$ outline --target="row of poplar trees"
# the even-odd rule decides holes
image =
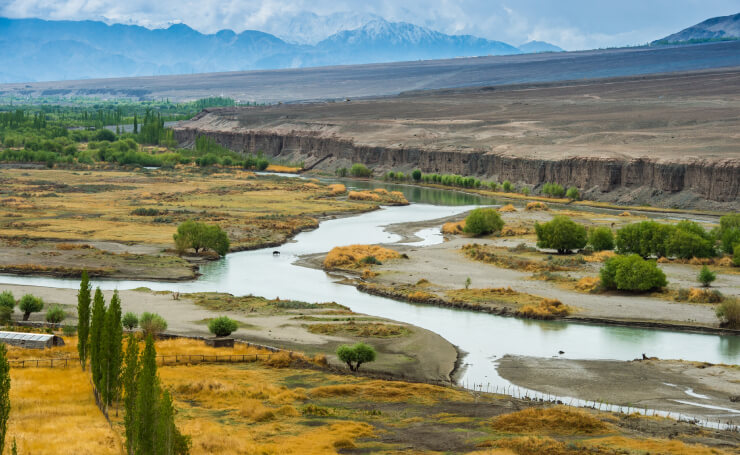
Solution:
[[[125,355],[122,350],[123,332],[121,318],[121,302],[116,290],[107,309],[101,289],[97,288],[93,298],[87,272],[83,272],[78,298],[78,351],[83,372],[89,357],[92,379],[106,407],[123,399],[126,446],[128,455],[165,455],[188,454],[190,445],[190,438],[181,434],[174,424],[174,409],[170,393],[162,388],[157,374],[156,355],[153,336],[147,336],[144,351],[139,354],[139,343],[133,333],[128,336]]]

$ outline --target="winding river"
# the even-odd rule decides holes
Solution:
[[[409,323],[438,333],[467,354],[464,359],[465,369],[460,381],[464,385],[504,385],[509,383],[498,376],[495,361],[505,354],[550,357],[564,351],[562,358],[632,360],[645,353],[662,358],[679,358],[687,360],[735,364],[740,357],[740,337],[548,321],[532,321],[452,309],[404,303],[359,292],[354,287],[336,283],[336,278],[322,271],[292,264],[301,256],[324,252],[338,245],[399,242],[400,237],[385,230],[384,226],[397,223],[430,220],[458,214],[480,205],[495,205],[495,200],[458,192],[401,185],[344,181],[348,186],[375,187],[380,186],[404,192],[412,204],[404,207],[388,207],[368,213],[325,221],[316,230],[299,234],[290,242],[280,247],[281,256],[272,256],[273,248],[228,254],[224,259],[202,267],[202,275],[197,281],[178,283],[143,281],[99,281],[95,283],[103,288],[131,289],[143,286],[153,289],[186,292],[216,291],[240,295],[250,294],[314,302],[336,301],[358,312]],[[79,287],[79,280],[36,277],[0,276],[0,282],[6,283],[71,288]],[[424,229],[417,234],[422,239],[419,245],[443,241],[435,229]]]

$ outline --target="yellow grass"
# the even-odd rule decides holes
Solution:
[[[6,453],[10,454],[9,447],[15,437],[19,454],[67,454],[72,455],[121,454],[121,437],[112,430],[95,404],[88,376],[79,369],[74,367],[66,369],[29,368],[25,369],[11,368],[11,409],[8,432],[6,438]]]
[[[578,290],[584,292],[593,292],[599,287],[600,283],[600,277],[584,277],[577,281],[574,287]]]
[[[610,448],[632,451],[643,454],[676,455],[721,455],[729,453],[719,449],[687,444],[677,440],[655,439],[634,439],[621,436],[594,439],[583,442],[583,446]]]
[[[694,303],[720,303],[722,300],[721,294],[716,293],[709,289],[690,288],[688,294],[688,301]]]
[[[348,200],[355,200],[377,202],[381,204],[402,205],[408,205],[408,201],[402,193],[397,191],[388,192],[387,190],[380,188],[370,191],[350,191],[348,194]]]
[[[582,435],[601,434],[606,432],[609,428],[606,424],[592,415],[584,411],[563,406],[547,408],[529,408],[516,412],[499,416],[493,420],[492,425],[496,430],[512,433],[528,433],[570,435],[578,434]]]
[[[400,257],[399,253],[393,250],[383,247],[375,245],[348,245],[350,246],[337,247],[333,248],[327,255],[323,264],[326,269],[339,268],[356,268],[362,265],[360,262],[363,258],[369,257],[373,257],[382,262],[391,259],[396,259]]]
[[[462,234],[465,227],[465,220],[455,222],[450,222],[444,223],[441,230],[443,234],[453,235],[458,234]]]
[[[633,216],[629,211],[625,211],[621,213],[617,216],[627,217],[629,217]]]
[[[537,305],[525,305],[515,313],[519,316],[536,319],[549,319],[557,317],[563,317],[569,315],[571,311],[570,307],[561,303],[559,300],[545,298]]]
[[[544,210],[549,210],[548,206],[543,202],[537,201],[531,201],[533,202],[528,202],[525,208],[529,211]]]
[[[330,191],[330,196],[335,196],[340,195],[346,193],[346,186],[343,184],[338,183],[334,184],[330,184],[328,187]]]
[[[316,387],[308,392],[309,396],[313,398],[342,397],[343,399],[356,398],[368,401],[389,402],[408,402],[435,403],[441,400],[448,400],[471,401],[472,399],[468,393],[448,388],[425,384],[409,383],[394,381],[369,380],[361,383],[322,386]]]
[[[301,169],[300,167],[296,167],[286,166],[274,164],[270,164],[266,169],[266,171],[270,172],[291,173],[296,173],[300,171]]]
[[[411,332],[406,327],[394,324],[374,323],[356,323],[353,321],[342,323],[321,323],[308,325],[308,331],[312,333],[317,333],[331,335],[350,334],[354,336],[383,338],[405,336]]]
[[[520,226],[504,226],[501,231],[501,236],[518,236],[530,234],[531,230],[529,228]]]
[[[602,251],[599,251],[583,257],[586,262],[604,262],[608,259],[617,255],[614,251],[613,251],[606,250]]]
[[[506,204],[498,209],[499,212],[515,212],[518,210],[511,204]]]

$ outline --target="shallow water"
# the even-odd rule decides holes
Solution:
[[[179,283],[125,280],[121,281],[96,281],[95,285],[108,289],[131,289],[144,286],[152,289],[186,292],[214,291],[242,295],[253,294],[271,298],[292,299],[313,302],[335,301],[357,312],[384,317],[416,325],[437,333],[467,353],[464,359],[465,370],[460,382],[464,384],[508,384],[496,372],[495,361],[506,354],[546,357],[558,356],[558,351],[564,351],[561,358],[631,360],[640,357],[644,353],[655,357],[735,364],[740,356],[740,337],[569,323],[558,321],[532,321],[438,307],[410,304],[361,293],[353,287],[336,283],[336,278],[322,271],[294,265],[299,256],[325,252],[335,246],[359,243],[368,244],[398,242],[400,237],[385,231],[384,225],[436,219],[464,212],[480,204],[494,204],[492,199],[442,190],[367,182],[344,182],[352,187],[381,187],[403,191],[413,204],[405,207],[391,207],[355,216],[324,221],[317,230],[298,234],[294,240],[279,247],[230,254],[221,260],[202,267],[203,276],[196,281]],[[0,276],[0,283],[77,288],[79,280],[32,277]],[[422,240],[414,245],[432,244],[443,240],[433,229],[422,229],[418,235]],[[282,253],[273,257],[274,249]],[[434,201],[434,205],[418,201]]]

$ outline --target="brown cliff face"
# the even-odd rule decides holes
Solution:
[[[702,198],[713,201],[736,203],[740,194],[740,161],[732,159],[717,161],[698,160],[686,163],[661,162],[644,158],[628,159],[589,157],[575,157],[558,160],[523,158],[494,153],[442,151],[357,145],[350,140],[323,137],[313,134],[284,134],[256,132],[224,132],[202,131],[192,128],[175,128],[175,139],[182,144],[193,144],[197,136],[204,135],[211,137],[221,145],[238,152],[255,152],[259,150],[270,156],[299,158],[309,166],[319,162],[319,167],[330,169],[338,167],[335,163],[362,163],[372,168],[384,169],[405,168],[417,168],[426,173],[445,173],[479,177],[499,181],[507,180],[535,185],[547,182],[558,182],[583,189],[595,189],[605,194],[620,189],[650,188],[663,193],[676,193],[689,190]]]

